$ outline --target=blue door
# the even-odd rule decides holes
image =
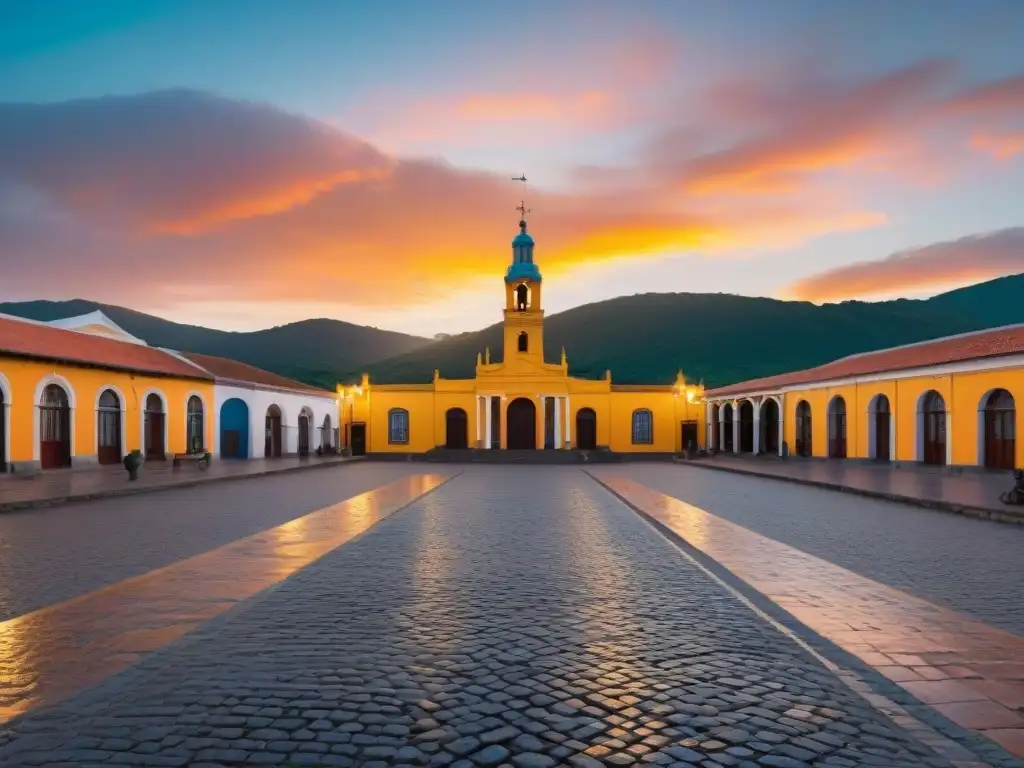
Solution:
[[[224,402],[221,408],[221,431],[220,452],[221,458],[235,458],[244,459],[248,458],[249,440],[249,409],[245,402],[237,398],[233,398]]]

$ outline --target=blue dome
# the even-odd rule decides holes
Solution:
[[[521,232],[513,239],[512,243],[513,247],[522,246],[531,246],[535,244],[533,239],[527,232]]]
[[[539,269],[535,263],[516,263],[509,266],[506,275],[505,280],[510,283],[524,281],[541,282],[541,275]]]

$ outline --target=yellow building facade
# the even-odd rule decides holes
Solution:
[[[817,368],[706,391],[707,423],[712,449],[735,453],[780,453],[785,445],[797,456],[838,459],[857,459],[999,469],[1024,466],[1024,444],[1016,439],[1020,424],[1015,402],[1024,396],[1024,326],[1013,325],[844,358]]]
[[[0,471],[30,472],[36,470],[120,463],[126,453],[138,448],[151,460],[164,460],[171,454],[192,452],[196,446],[205,447],[214,430],[214,384],[212,376],[171,353],[134,341],[118,340],[115,328],[80,326],[76,331],[14,318],[0,318]]]
[[[687,384],[680,371],[672,385],[615,385],[609,371],[599,380],[570,377],[565,349],[557,363],[544,360],[544,320],[541,274],[533,258],[534,242],[522,220],[519,233],[513,241],[513,259],[504,279],[504,325],[502,361],[492,363],[489,351],[478,352],[474,379],[444,379],[437,370],[432,382],[420,384],[373,384],[367,376],[356,386],[339,386],[340,419],[346,443],[354,453],[384,454],[389,453],[421,454],[439,448],[493,450],[531,450],[604,449],[624,453],[667,454],[679,452],[691,443],[705,445],[705,424],[702,387]]]

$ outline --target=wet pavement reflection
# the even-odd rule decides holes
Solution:
[[[37,706],[53,703],[127,668],[146,654],[164,646],[244,600],[296,572],[448,480],[444,474],[413,475],[205,553],[10,620],[0,623],[0,723]]]
[[[1024,754],[1024,639],[877,582],[773,540],[627,478],[594,472],[610,489],[735,574],[819,634],[853,654],[958,725],[983,734],[1019,757]]]

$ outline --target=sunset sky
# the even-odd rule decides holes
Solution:
[[[246,331],[310,317],[330,317],[422,335],[472,330],[499,320],[522,187],[511,179],[523,173],[549,313],[617,295],[659,291],[725,292],[822,301],[918,296],[1024,269],[1024,2],[888,2],[689,0],[493,2],[197,0],[0,0],[0,300],[88,298],[207,326]]]

